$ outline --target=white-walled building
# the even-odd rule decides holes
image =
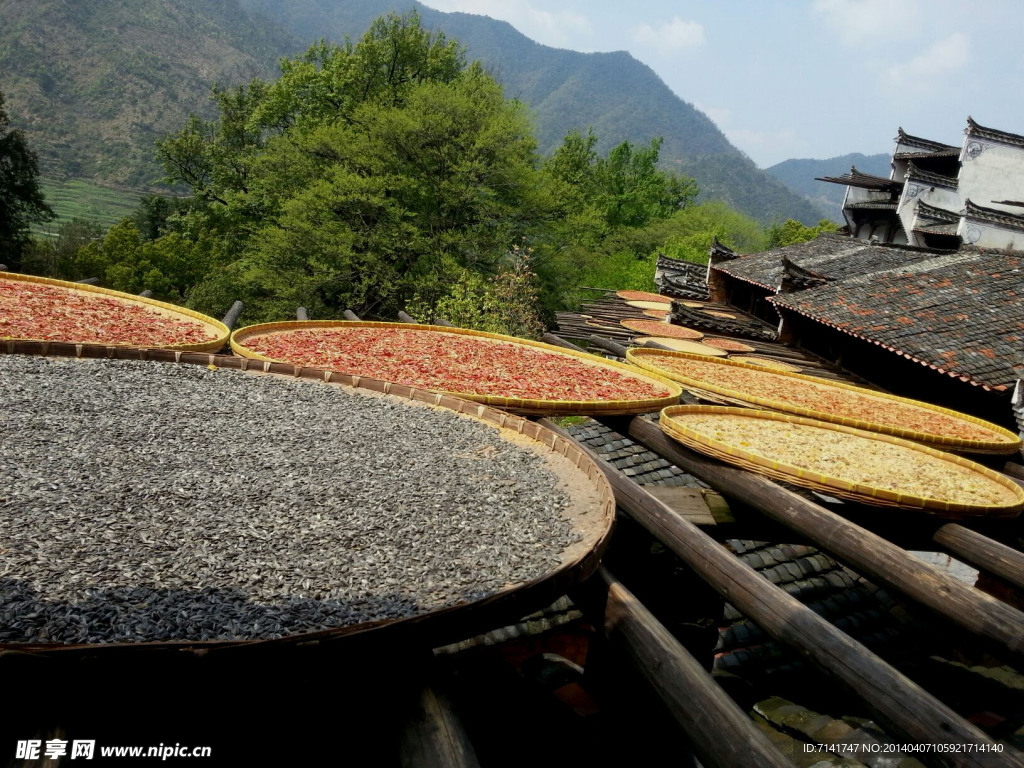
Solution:
[[[1024,160],[1024,136],[984,127],[968,117],[963,143],[959,147],[913,136],[899,129],[891,162],[892,170],[889,178],[860,173],[855,167],[846,175],[819,179],[848,186],[843,208],[847,225],[853,237],[876,242],[954,250],[966,244],[988,249],[1024,249]]]

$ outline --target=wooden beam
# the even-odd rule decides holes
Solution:
[[[306,307],[301,306],[296,309],[296,319],[299,321],[308,321],[309,319],[308,313]]]
[[[597,573],[608,587],[603,629],[612,648],[626,656],[665,705],[671,715],[687,734],[701,763],[710,768],[726,768],[741,766],[792,768],[792,764],[776,749],[745,712],[740,709],[704,668],[654,616],[618,580],[602,567]]]
[[[411,324],[421,324],[417,320],[403,311],[398,311],[398,318],[400,322]],[[434,320],[431,324],[435,326],[454,328],[459,327],[441,318],[439,318]]]
[[[223,318],[222,322],[229,330],[233,329],[244,307],[243,301],[235,301]]]
[[[598,335],[590,335],[588,339],[589,343],[618,357],[625,358],[627,348],[622,345]]]
[[[1024,654],[1024,613],[919,560],[887,540],[784,488],[766,477],[733,467],[690,450],[665,435],[656,423],[638,417],[629,421],[628,434],[639,443],[707,483],[727,497],[752,507],[773,520],[803,535],[862,574],[892,587],[967,630],[990,640],[1015,654]]]
[[[953,554],[980,569],[1002,578],[1016,587],[1024,589],[1024,553],[958,524],[951,523],[939,527],[933,535],[932,539]]]
[[[648,491],[677,514],[695,525],[714,525],[718,522],[706,502],[699,488],[672,486],[647,486]]]
[[[467,734],[449,699],[433,687],[425,686],[419,691],[412,715],[405,724],[399,740],[399,761],[402,768],[479,768],[479,763]]]
[[[691,567],[703,579],[772,637],[787,644],[828,675],[844,683],[882,722],[909,739],[924,744],[986,745],[981,749],[991,749],[993,743],[987,735],[877,656],[728,552],[723,546],[680,516],[581,443],[577,446],[595,459],[613,487],[618,505]],[[929,753],[939,765],[983,767],[991,764],[986,752]],[[1008,764],[1024,768],[1024,760],[1009,748],[1000,756]],[[538,422],[562,435],[567,434],[547,418]]]
[[[544,342],[575,351],[582,352],[587,352],[585,350],[553,333],[546,333],[541,337]]]

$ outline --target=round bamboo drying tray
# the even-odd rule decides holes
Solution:
[[[735,320],[739,319],[737,315],[729,312],[720,311],[718,310],[704,309],[700,310],[706,314],[719,318]]]
[[[643,310],[655,310],[667,313],[671,311],[671,304],[662,302],[650,301],[627,301],[626,303],[628,306]]]
[[[414,333],[428,333],[464,336],[543,350],[548,353],[581,361],[598,369],[611,369],[646,383],[652,383],[667,390],[665,396],[622,400],[585,400],[533,399],[443,390],[437,390],[445,394],[481,403],[524,415],[590,414],[597,415],[625,415],[647,413],[678,402],[682,391],[678,384],[666,377],[639,370],[635,366],[548,344],[509,336],[459,328],[364,321],[289,321],[250,326],[233,332],[230,342],[231,348],[237,355],[258,360],[271,359],[247,347],[246,341],[257,335],[303,329],[332,328],[378,328]]]
[[[650,292],[630,290],[618,290],[616,295],[626,301],[645,301],[671,305],[673,298]]]
[[[758,367],[773,371],[784,372],[798,372],[803,370],[798,366],[764,357],[752,355],[730,355],[729,359],[738,362],[749,364]]]
[[[739,467],[799,486],[870,505],[924,510],[951,518],[974,517],[1004,518],[1017,516],[1024,507],[1024,490],[1010,479],[968,459],[931,448],[912,441],[853,428],[790,415],[743,408],[695,405],[668,407],[661,412],[659,422],[663,431],[674,439],[695,450]],[[925,455],[976,472],[1011,492],[1016,500],[1013,505],[988,505],[960,503],[895,491],[818,473],[795,464],[778,461],[733,444],[724,442],[685,426],[685,415],[710,413],[800,425],[830,433],[848,435],[894,445],[911,452]]]
[[[667,321],[670,311],[662,310],[644,310],[643,313],[645,316],[655,318],[659,320]]]
[[[620,326],[639,333],[695,341],[703,338],[704,333],[686,327],[648,320],[636,319],[620,320]]]
[[[839,382],[829,381],[803,374],[768,370],[762,367],[731,360],[708,361],[699,355],[650,349],[630,349],[627,353],[628,361],[640,367],[675,380],[686,386],[725,396],[766,409],[907,439],[930,446],[956,451],[983,454],[1012,454],[1021,449],[1020,438],[1008,430],[975,417],[928,403],[879,392]],[[658,365],[658,358],[672,357],[713,362],[718,365],[754,370],[762,374],[789,378],[843,391],[850,391],[884,400],[909,404],[922,409],[952,417],[983,428],[997,435],[1004,435],[1007,440],[972,440],[924,433],[889,424],[883,424],[848,418],[789,404],[784,401],[751,396],[740,391],[698,380],[671,371]]]
[[[570,522],[582,537],[550,572],[530,582],[512,584],[484,598],[438,609],[406,618],[370,622],[267,639],[239,640],[129,642],[71,645],[44,643],[0,643],[0,650],[65,657],[107,655],[120,656],[163,654],[181,655],[182,650],[200,655],[282,649],[303,645],[323,647],[339,644],[356,646],[370,634],[370,643],[414,643],[419,647],[435,647],[510,623],[550,603],[595,572],[609,542],[615,518],[615,502],[611,487],[601,469],[573,442],[527,419],[449,395],[308,366],[191,351],[51,342],[15,341],[0,346],[0,353],[98,359],[141,360],[172,364],[207,366],[244,371],[252,375],[268,375],[309,379],[323,385],[352,389],[370,396],[383,394],[436,408],[449,409],[502,430],[513,439],[533,444],[538,451],[552,453],[563,468],[595,493],[594,508],[578,512]]]
[[[213,318],[183,307],[168,303],[95,286],[23,274],[0,272],[0,280],[6,280],[54,287],[85,295],[101,296],[130,305],[139,305],[153,309],[160,315],[187,319],[205,327],[214,335],[207,341],[192,343],[161,344],[120,342],[115,345],[144,348],[153,347],[185,351],[216,351],[222,349],[228,341],[230,330],[222,323]],[[7,337],[0,335],[0,342],[11,340],[16,341],[47,341],[36,339]],[[63,339],[62,341],[77,343],[77,339]]]
[[[716,337],[704,337],[703,343],[719,348],[731,353],[752,353],[757,350],[753,347],[748,345],[731,339]]]
[[[692,341],[667,337],[661,337],[653,336],[651,337],[639,337],[634,339],[635,344],[643,344],[656,343],[676,351],[689,352],[698,355],[712,357],[723,357],[727,355],[727,352],[716,347],[706,345],[702,342]]]

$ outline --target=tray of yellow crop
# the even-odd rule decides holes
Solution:
[[[682,390],[675,382],[627,364],[526,339],[450,327],[359,321],[295,321],[255,325],[234,332],[230,348],[243,357],[317,367],[456,396],[523,414],[626,414],[645,413],[678,402]]]
[[[1024,490],[1010,479],[973,461],[899,438],[805,418],[745,408],[706,406],[670,406],[660,413],[660,427],[674,439],[695,450],[729,463],[773,478],[868,505],[917,509],[952,518],[975,516],[997,518],[1016,517],[1024,507]]]
[[[797,373],[767,370],[757,366],[730,360],[713,360],[693,354],[649,349],[629,349],[626,359],[642,368],[677,381],[686,386],[733,398],[760,407],[912,440],[934,447],[965,452],[991,454],[1011,454],[1020,450],[1021,438],[1008,430],[978,418],[927,403]]]

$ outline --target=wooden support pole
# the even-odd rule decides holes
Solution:
[[[419,324],[421,323],[403,311],[398,311],[398,318],[400,322],[411,324]],[[457,326],[441,318],[439,318],[434,320],[431,324],[435,326],[454,328]]]
[[[296,319],[299,321],[308,321],[309,319],[308,313],[306,307],[301,306],[296,309]]]
[[[704,668],[654,616],[618,580],[602,567],[597,573],[608,587],[604,621],[604,631],[612,648],[624,654],[662,701],[671,715],[687,734],[701,763],[710,768],[729,768],[737,766],[792,768],[790,763],[714,680]]]
[[[144,298],[148,298],[152,297],[153,293],[151,290],[147,289],[138,294],[138,296]]]
[[[624,346],[598,335],[591,335],[588,340],[591,344],[612,354],[618,357],[625,358],[627,348]]]
[[[925,744],[985,745],[981,749],[990,749],[993,743],[983,732],[870,651],[728,552],[721,544],[678,515],[643,488],[585,446],[576,445],[593,458],[611,483],[619,506],[670,549],[711,586],[772,637],[788,645],[827,674],[845,684],[886,725],[911,740]],[[930,752],[938,765],[983,767],[991,764],[990,752]],[[1006,764],[1024,768],[1024,760],[1009,748],[1000,757]],[[538,423],[563,435],[568,434],[547,418]]]
[[[343,316],[346,320],[353,321],[358,321],[361,319],[355,313],[348,309],[343,310]]]
[[[919,560],[887,540],[784,488],[766,477],[727,465],[686,448],[664,434],[656,423],[638,417],[629,421],[628,434],[635,440],[669,461],[706,482],[725,496],[752,507],[773,520],[801,534],[863,575],[890,586],[969,631],[990,640],[1015,654],[1024,654],[1024,613]]]
[[[229,330],[233,329],[244,307],[243,301],[235,301],[223,318],[222,322]]]
[[[581,352],[585,352],[587,351],[570,342],[552,333],[546,333],[541,337],[544,342],[558,346],[575,351]]]
[[[96,277],[91,277],[75,281],[76,283],[88,285],[97,285],[100,281],[100,279]]]
[[[433,687],[424,686],[419,692],[413,715],[405,724],[399,740],[399,763],[404,768],[479,768],[479,763],[465,729],[447,697]]]
[[[1024,589],[1024,553],[987,537],[961,525],[951,523],[939,527],[932,536],[933,540],[953,554],[980,569],[1002,578],[1016,587]]]

